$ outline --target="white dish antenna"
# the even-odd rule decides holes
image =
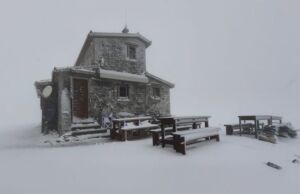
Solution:
[[[53,89],[52,86],[49,85],[45,87],[42,91],[42,95],[44,98],[48,98],[52,93]]]

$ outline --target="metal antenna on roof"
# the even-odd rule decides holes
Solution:
[[[128,33],[129,31],[129,29],[127,27],[127,9],[125,9],[125,26],[122,31],[122,33]]]

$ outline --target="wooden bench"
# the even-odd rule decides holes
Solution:
[[[193,116],[177,117],[171,116],[169,117],[161,117],[159,118],[161,125],[161,132],[159,133],[158,138],[156,133],[155,137],[153,137],[155,146],[156,145],[160,143],[157,142],[161,142],[162,147],[165,147],[166,144],[169,144],[174,145],[173,137],[170,133],[176,132],[180,130],[193,129],[201,128],[203,123],[205,127],[209,126],[208,118],[209,120],[210,116]],[[159,136],[160,135],[161,135],[161,139]],[[185,127],[188,126],[190,127]],[[171,127],[171,132],[170,130]]]
[[[217,139],[215,140],[220,141],[219,132],[222,129],[218,128],[201,128],[199,129],[190,130],[184,131],[175,132],[173,133],[174,141],[174,149],[177,151],[175,152],[179,152],[185,155],[186,153],[186,146],[200,142],[204,140]]]
[[[233,135],[235,131],[235,130],[239,130],[237,131],[240,132],[240,124],[226,124],[224,125],[226,129],[226,135]],[[254,125],[250,123],[244,123],[246,124],[241,124],[242,128],[246,130],[244,131],[251,131],[252,128],[254,128]]]
[[[138,137],[146,136],[151,129],[155,129],[159,127],[159,125],[151,123],[152,119],[152,117],[135,117],[131,118],[113,119],[113,127],[110,131],[110,135],[111,139],[118,139],[122,141],[125,141],[130,138],[133,138],[134,134],[136,133]]]
[[[150,131],[152,135],[153,146],[157,146],[160,145],[161,141],[161,136],[162,132],[161,128],[156,129],[150,130]],[[192,125],[179,125],[175,128],[179,131],[190,129],[192,128]],[[172,127],[168,127],[166,128],[165,129],[165,137],[172,134],[173,130],[173,128]]]

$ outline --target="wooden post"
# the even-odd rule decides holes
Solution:
[[[257,139],[257,133],[258,125],[257,127],[258,123],[258,122],[255,118],[255,136]]]
[[[209,127],[209,122],[207,121],[209,120],[205,121],[205,127]]]
[[[116,122],[114,120],[113,123],[113,128],[114,129],[110,130],[110,135],[111,139],[114,139],[115,135],[116,126]]]
[[[192,129],[196,129],[197,128],[197,124],[194,122],[192,125]]]
[[[164,149],[165,145],[165,140],[164,142],[165,138],[165,132],[164,123],[165,122],[161,121],[161,131],[162,135],[161,133],[162,137],[162,146]]]
[[[123,132],[121,132],[122,136],[121,134],[121,140],[123,141],[127,141],[127,130],[119,130]]]
[[[177,121],[175,120],[174,119],[172,125],[173,123],[173,132],[176,132],[177,130]]]
[[[239,118],[239,123],[240,133],[240,137],[242,133],[242,129],[241,118]]]
[[[272,118],[268,120],[268,125],[272,125]]]

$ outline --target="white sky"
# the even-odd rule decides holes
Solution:
[[[69,1],[58,0],[44,1],[39,0],[17,1],[12,0],[6,1],[0,0],[0,80],[1,94],[0,99],[1,122],[6,124],[21,123],[39,123],[41,115],[38,99],[33,85],[35,80],[48,79],[54,66],[68,66],[73,65],[87,34],[90,30],[102,32],[120,32],[124,26],[126,19],[131,32],[139,32],[154,43],[147,49],[147,70],[152,73],[176,84],[171,94],[172,113],[180,115],[212,115],[214,124],[220,124],[237,122],[237,115],[244,114],[274,114],[284,116],[286,121],[292,121],[296,127],[300,127],[300,122],[298,118],[300,114],[300,77],[299,55],[300,45],[300,11],[300,0],[255,0],[247,1],[243,0],[171,1],[167,0],[155,1],[143,1],[139,0],[123,1],[110,0],[106,1],[95,0]]]

